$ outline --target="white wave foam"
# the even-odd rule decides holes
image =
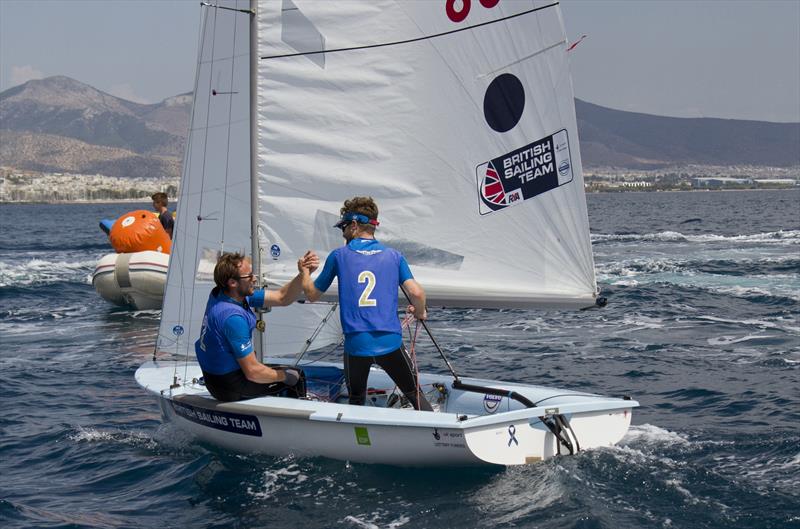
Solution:
[[[467,500],[481,511],[487,514],[495,524],[512,526],[520,520],[530,519],[531,514],[563,501],[568,495],[569,486],[565,483],[570,480],[581,480],[577,473],[569,470],[554,459],[540,465],[509,467],[503,472],[501,479],[492,479],[472,493]],[[525,483],[526,487],[519,487],[519,483]]]
[[[712,346],[725,346],[757,339],[770,338],[770,335],[756,334],[752,334],[739,337],[736,336],[726,335],[710,338],[707,339],[707,343]]]
[[[670,231],[642,234],[591,234],[590,236],[592,243],[611,241],[621,241],[625,242],[632,241],[660,241],[664,242],[681,241],[687,240],[686,236],[678,232]]]
[[[348,515],[342,520],[360,528],[367,529],[379,529],[382,527],[370,521],[362,519],[356,516]],[[383,526],[389,529],[399,528],[409,522],[410,518],[404,515],[402,515]],[[373,513],[370,517],[375,518],[380,517],[380,513]]]
[[[660,329],[664,327],[664,321],[659,318],[654,318],[638,314],[630,313],[624,315],[622,319],[619,323],[618,333],[624,333],[633,332],[646,329]]]
[[[660,454],[664,443],[660,443],[658,449],[654,450],[652,453],[644,448],[640,449],[620,444],[611,447],[599,449],[612,455],[617,461],[626,466],[633,465],[637,465],[641,467],[651,468],[654,466],[659,466],[671,469],[678,468],[682,464],[669,457]],[[621,443],[625,442],[624,438]]]
[[[641,234],[592,234],[591,239],[593,243],[612,241],[629,242],[641,241],[658,242],[716,242],[761,243],[785,245],[795,245],[800,244],[800,230],[778,230],[780,231],[730,236],[710,234],[687,235],[679,232],[669,231]]]
[[[776,285],[769,289],[760,287],[748,286],[726,286],[708,287],[701,285],[697,286],[715,293],[726,294],[736,297],[748,298],[765,296],[770,297],[784,297],[791,300],[800,302],[800,290],[790,285]]]
[[[15,286],[25,286],[37,284],[43,284],[67,281],[85,283],[87,275],[91,274],[98,259],[84,259],[75,261],[57,260],[50,260],[42,258],[33,258],[25,261],[0,261],[0,287]]]
[[[73,441],[79,442],[98,443],[110,443],[137,446],[142,446],[148,448],[154,448],[158,445],[151,436],[142,432],[105,431],[90,427],[78,426],[73,433],[69,434],[67,438]]]
[[[633,278],[647,274],[668,273],[691,273],[690,263],[683,259],[637,258],[639,259],[630,259],[619,262],[601,263],[596,264],[596,272],[599,278],[610,280],[613,278]]]
[[[800,453],[793,456],[787,455],[774,456],[765,458],[762,454],[746,459],[733,455],[717,458],[717,469],[723,474],[736,476],[737,480],[745,479],[761,490],[780,490],[786,493],[796,496],[800,495],[800,457]]]
[[[621,443],[622,445],[637,444],[672,444],[691,445],[690,441],[679,434],[650,424],[639,425],[631,426]]]
[[[682,482],[678,479],[666,479],[665,484],[673,488],[685,497],[687,502],[691,504],[697,504],[702,502],[692,494],[689,490],[684,487]]]
[[[709,315],[698,315],[697,319],[714,322],[723,323],[728,323],[740,326],[742,325],[758,327],[764,329],[784,329],[788,326],[774,322],[765,320],[745,319],[743,320],[723,318]],[[792,319],[777,318],[781,321],[796,321]]]
[[[262,500],[272,498],[276,493],[284,488],[286,483],[301,483],[309,478],[299,470],[299,466],[295,463],[289,463],[287,467],[267,470],[264,474],[263,488],[260,490],[255,490],[249,486],[247,492],[256,499]]]
[[[773,297],[783,297],[800,302],[800,275],[790,274],[735,276],[698,272],[690,268],[684,260],[637,259],[618,263],[609,263],[597,266],[597,278],[599,282],[620,286],[637,286],[643,284],[651,284],[664,283],[700,289],[713,293],[745,298],[768,296]]]
[[[17,320],[21,322],[38,322],[42,320],[51,318],[56,320],[60,320],[66,318],[78,318],[89,312],[89,308],[85,305],[71,306],[59,306],[55,305],[48,308],[45,313],[40,306],[30,307],[26,306],[10,308],[5,314],[5,318],[10,319]],[[13,327],[5,327],[4,331],[14,333]],[[30,329],[26,327],[22,330],[26,332]]]
[[[609,280],[616,278],[632,278],[644,275],[661,274],[678,274],[688,276],[698,275],[696,268],[709,261],[724,260],[733,261],[732,266],[771,265],[800,260],[800,256],[792,255],[782,255],[771,257],[763,257],[753,258],[748,256],[736,255],[721,256],[716,253],[705,255],[695,255],[693,261],[682,258],[645,257],[596,264],[595,268],[599,278],[602,277]],[[796,282],[800,281],[800,274],[794,273],[773,273],[769,274],[755,274],[744,276],[749,280]]]

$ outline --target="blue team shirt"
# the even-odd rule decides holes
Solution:
[[[401,327],[397,313],[397,287],[413,276],[405,258],[398,252],[373,239],[354,239],[345,246],[335,250],[328,256],[322,271],[314,283],[316,289],[324,293],[330,286],[334,278],[339,278],[340,317],[345,335],[345,352],[355,356],[378,356],[392,352],[402,345]]]
[[[265,291],[262,289],[247,297],[247,305],[242,304],[226,295],[220,293],[215,296],[211,294],[208,301],[200,337],[195,344],[196,355],[203,370],[212,374],[223,375],[239,369],[238,359],[243,358],[253,352],[252,333],[255,323],[255,319],[248,307],[264,307]],[[209,317],[214,307],[221,303],[227,304],[216,308],[215,313],[219,314],[221,309],[225,309],[222,313],[222,318]]]

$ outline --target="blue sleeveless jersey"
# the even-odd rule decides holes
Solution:
[[[226,295],[212,291],[209,297],[201,330],[200,338],[195,342],[195,350],[198,361],[202,369],[206,372],[217,375],[223,375],[240,369],[237,359],[245,357],[253,351],[252,340],[252,332],[256,324],[256,319],[252,311]],[[264,295],[262,290],[260,294],[262,305]],[[254,294],[250,299],[260,297]]]
[[[336,251],[341,318],[344,333],[378,331],[398,333],[402,332],[397,312],[400,253],[390,248],[358,251],[346,246]]]
[[[345,352],[355,356],[377,356],[394,351],[402,345],[402,339],[400,321],[397,315],[398,286],[408,279],[413,278],[404,257],[398,251],[384,246],[374,239],[355,239],[346,246],[334,250],[328,257],[322,271],[314,284],[318,291],[326,292],[334,277],[338,277],[340,312],[340,317],[345,335]]]

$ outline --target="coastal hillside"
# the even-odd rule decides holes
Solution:
[[[783,167],[800,165],[800,123],[782,123],[710,118],[674,118],[615,110],[576,99],[576,109],[584,166],[613,166],[629,168],[647,168],[679,164],[722,165],[741,165]]]
[[[11,166],[28,171],[47,173],[98,174],[130,178],[179,177],[180,172],[180,159],[174,156],[142,155],[127,149],[97,145],[68,137],[48,134],[21,132],[0,129],[0,165]]]
[[[105,93],[63,75],[28,82],[0,93],[0,136],[3,144],[0,148],[0,165],[24,170],[69,172],[78,170],[88,173],[97,172],[111,176],[138,177],[145,173],[152,177],[178,177],[191,107],[191,95],[177,96],[153,105],[138,104]]]
[[[108,94],[68,77],[58,76],[28,82],[0,93],[0,166],[26,171],[98,173],[118,177],[178,178],[191,110],[192,94],[179,95],[151,105],[138,104]],[[693,119],[664,117],[615,110],[576,99],[576,109],[584,166],[590,168],[654,169],[685,164],[728,166],[744,165],[751,166],[788,167],[800,165],[800,123],[776,123],[706,118]]]

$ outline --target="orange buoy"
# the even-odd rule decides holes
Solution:
[[[144,210],[138,210],[124,214],[116,220],[110,230],[109,237],[112,246],[117,253],[132,253],[150,250],[170,254],[171,242],[169,236],[162,226],[155,212]]]

